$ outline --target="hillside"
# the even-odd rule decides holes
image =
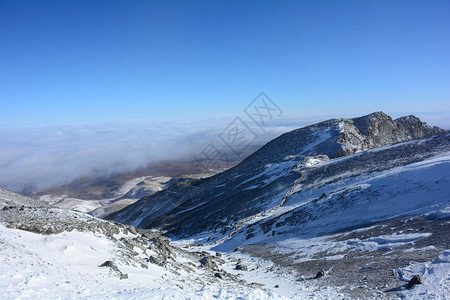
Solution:
[[[141,228],[149,228],[158,227],[172,234],[185,237],[207,230],[218,230],[228,234],[233,222],[256,214],[280,204],[295,182],[304,177],[303,184],[316,183],[318,175],[314,169],[312,174],[302,167],[311,165],[324,160],[333,159],[378,147],[443,134],[445,130],[430,126],[413,116],[405,117],[394,120],[380,111],[366,116],[352,119],[333,119],[286,133],[268,143],[235,167],[227,171],[206,179],[182,183],[166,190],[144,198],[116,213],[110,214],[107,218]],[[363,156],[368,164],[361,163],[359,158],[350,160],[351,164],[330,167],[326,175],[320,173],[322,177],[338,176],[343,170],[352,171],[356,168],[363,172],[370,172],[391,168],[397,165],[417,162],[448,147],[447,138],[442,137],[437,141],[429,141],[424,144],[408,145],[383,152],[364,153]],[[417,147],[417,156],[410,156],[407,151],[415,151]]]
[[[301,282],[315,281],[321,288],[333,287],[353,298],[415,298],[436,299],[448,293],[450,233],[450,133],[438,128],[429,126],[412,115],[394,120],[382,113],[352,119],[334,119],[289,132],[270,142],[234,168],[210,178],[182,183],[143,199],[108,218],[143,228],[159,228],[181,245],[188,244],[195,248],[245,254],[271,261],[281,268],[287,268],[296,274]],[[425,283],[412,289],[405,288],[413,275],[421,275]],[[325,276],[319,280],[314,277],[321,268]]]
[[[0,266],[2,270],[0,277],[0,287],[2,299],[97,299],[202,299],[209,298],[232,299],[286,299],[316,294],[319,299],[336,298],[342,295],[335,290],[316,292],[317,287],[313,284],[297,285],[292,275],[274,271],[273,263],[241,255],[238,260],[236,256],[198,249],[184,249],[171,245],[169,240],[156,231],[138,231],[133,227],[99,219],[82,213],[52,207],[29,198],[2,189],[2,199],[9,204],[0,209]],[[238,264],[245,264],[253,268],[249,271],[244,271],[234,268]],[[284,289],[278,292],[274,286],[282,280]]]

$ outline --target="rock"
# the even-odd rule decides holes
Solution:
[[[162,261],[156,257],[154,256],[150,256],[149,259],[150,262],[157,265],[162,265]]]
[[[279,285],[276,285],[273,287],[278,288],[279,288]]]
[[[325,276],[325,271],[322,269],[321,268],[317,274],[316,274],[315,278],[319,278]]]
[[[423,280],[420,275],[414,275],[410,281],[408,283],[408,288],[412,288],[414,285],[419,284],[423,284]]]
[[[236,267],[237,270],[246,271],[248,271],[248,267],[246,265],[242,264],[237,264]]]
[[[120,272],[120,271],[114,262],[110,261],[106,261],[99,266],[101,267],[108,267],[115,271]]]
[[[270,231],[271,229],[271,225],[273,224],[263,223],[258,224],[260,225],[261,229],[262,229],[264,234]]]
[[[118,239],[111,235],[108,235],[108,238],[115,242],[119,241],[118,240]]]
[[[130,225],[128,228],[129,232],[133,234],[138,234],[138,233],[134,226]]]
[[[247,240],[255,236],[253,233],[248,234],[245,238],[247,239],[245,240]]]
[[[126,240],[123,236],[120,240],[123,244],[124,246],[130,250],[133,250],[134,248],[134,246],[132,242],[127,239]]]
[[[215,273],[214,276],[220,279],[223,279],[222,274],[218,273]]]
[[[220,252],[216,252],[216,257],[222,257],[222,254]]]
[[[106,261],[99,266],[101,267],[107,267],[111,269],[112,271],[116,273],[121,280],[124,279],[128,279],[128,274],[126,274],[122,273],[114,262],[110,261]]]
[[[153,248],[164,255],[173,259],[177,256],[175,252],[173,247],[171,246],[169,241],[167,238],[159,237],[155,237],[151,239],[150,240],[150,249],[154,249]]]
[[[210,269],[218,269],[218,267],[216,263],[212,257],[208,256],[209,257],[203,257],[200,261],[201,265]]]

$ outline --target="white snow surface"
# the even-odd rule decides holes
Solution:
[[[176,276],[167,273],[161,267],[150,265],[148,270],[126,266],[118,264],[119,268],[130,276],[128,280],[122,280],[110,276],[108,268],[97,267],[106,260],[119,259],[114,254],[115,247],[113,243],[101,236],[79,232],[67,232],[57,235],[47,236],[11,229],[0,226],[0,242],[2,246],[0,257],[2,273],[0,275],[0,298],[5,299],[34,299],[38,298],[57,299],[181,299],[189,298],[194,299],[216,298],[233,299],[244,296],[250,299],[276,299],[281,297],[259,290],[225,291],[212,287],[198,287],[190,288],[186,285],[187,290],[182,290],[176,286],[180,281]]]
[[[314,256],[320,253],[324,255],[330,260],[342,258],[348,253],[352,251],[375,251],[381,249],[389,249],[406,245],[414,245],[415,241],[421,238],[427,237],[431,235],[430,233],[410,233],[408,234],[401,234],[385,235],[363,239],[350,239],[342,241],[334,241],[331,239],[337,235],[319,237],[306,239],[296,238],[287,239],[276,243],[277,247],[277,252],[282,253],[290,253],[294,251],[298,253],[298,257],[294,257],[296,263],[305,261],[314,260]],[[356,231],[352,231],[348,233],[355,232]]]
[[[102,235],[85,232],[66,232],[55,235],[44,235],[13,229],[0,225],[0,291],[0,299],[252,299],[256,300],[265,299],[339,299],[343,296],[331,287],[318,290],[314,284],[308,285],[296,282],[292,274],[281,274],[267,271],[273,264],[242,255],[242,258],[250,267],[248,272],[236,270],[231,262],[222,267],[227,271],[249,282],[257,282],[265,286],[261,288],[249,288],[236,284],[235,288],[226,288],[218,283],[210,282],[203,285],[191,280],[192,275],[181,271],[177,275],[158,265],[150,264],[148,269],[130,266],[121,261],[114,242]],[[129,279],[122,280],[110,274],[110,269],[98,266],[108,260],[115,261],[119,269],[128,275]],[[281,288],[274,288],[277,283]]]
[[[437,258],[431,262],[419,263],[413,262],[408,266],[406,268],[398,269],[397,273],[406,284],[413,275],[420,275],[423,280],[423,284],[417,285],[410,289],[405,288],[398,294],[399,298],[408,299],[450,299],[450,250],[446,250]]]

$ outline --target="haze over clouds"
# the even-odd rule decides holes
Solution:
[[[228,125],[224,122],[215,123],[216,128],[204,129],[208,127],[201,123],[193,124],[173,123],[166,127],[161,123],[148,123],[123,123],[96,125],[78,126],[46,127],[22,129],[9,129],[0,131],[0,186],[15,191],[28,193],[67,184],[81,177],[104,178],[123,173],[135,171],[150,164],[166,160],[188,160],[199,154],[209,142],[218,140],[217,135]],[[259,138],[255,143],[261,144],[293,128],[284,126],[267,127],[266,133],[258,133]]]

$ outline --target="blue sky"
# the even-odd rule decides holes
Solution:
[[[395,115],[414,113],[426,120],[450,125],[448,118],[450,89],[450,1],[94,1],[0,1],[0,127],[13,127],[139,120],[166,121],[230,117],[240,114],[245,106],[261,91],[265,91],[284,111],[286,117],[303,117],[315,115],[340,116],[355,116],[380,110]]]

